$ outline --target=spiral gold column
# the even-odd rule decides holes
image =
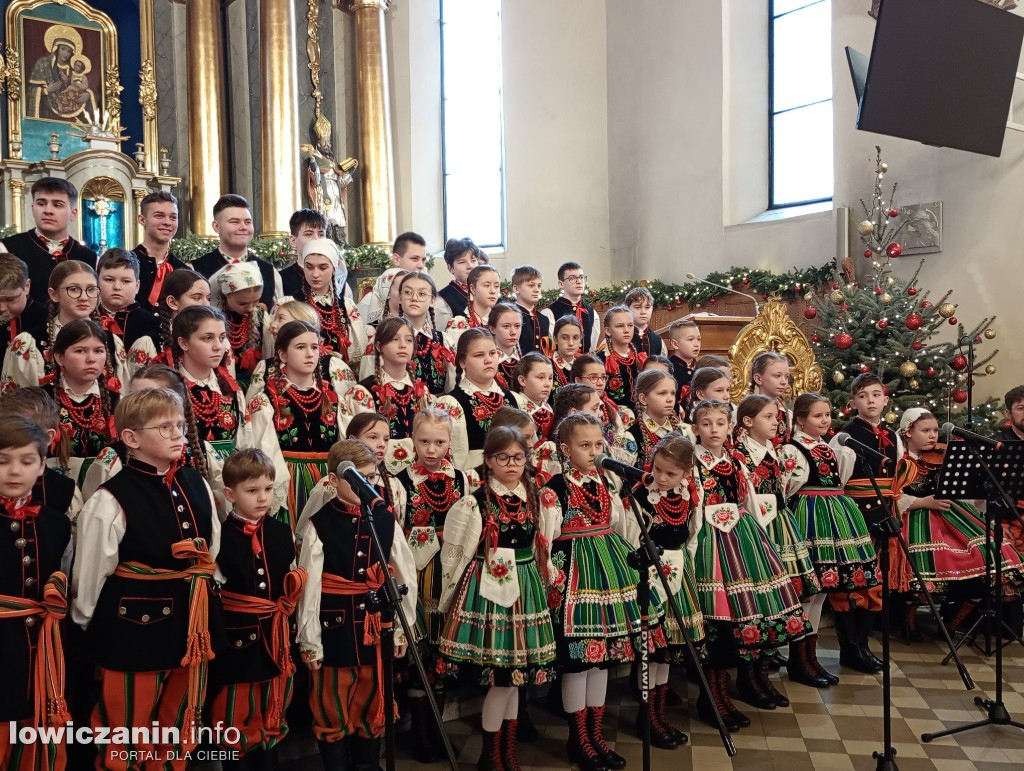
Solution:
[[[385,26],[385,16],[390,0],[349,0],[348,7],[355,17],[358,123],[362,189],[362,242],[390,246],[396,234],[394,176]]]
[[[260,0],[260,65],[261,73],[262,181],[261,234],[267,236],[288,236],[288,221],[293,212],[301,207],[299,156],[299,142],[294,0]]]
[[[220,0],[186,0],[186,41],[189,141],[189,188],[192,231],[199,235],[212,236],[212,211],[214,203],[222,194],[227,192],[228,174],[224,113],[229,107],[224,97],[224,79]]]

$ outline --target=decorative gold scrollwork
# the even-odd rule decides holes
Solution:
[[[152,60],[146,59],[142,64],[140,72],[139,102],[142,107],[145,120],[150,121],[155,120],[157,115],[157,92],[154,66]]]

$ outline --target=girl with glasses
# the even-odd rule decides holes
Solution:
[[[624,427],[632,424],[635,418],[632,410],[628,407],[616,404],[607,394],[606,387],[608,380],[605,364],[594,354],[585,354],[576,358],[571,369],[572,382],[589,385],[597,391],[601,398],[601,421],[604,428],[605,439],[609,447],[614,447]]]
[[[454,351],[446,345],[444,336],[438,327],[435,317],[435,305],[438,293],[432,278],[427,273],[418,271],[407,274],[401,279],[399,293],[400,304],[399,313],[411,323],[414,333],[414,354],[410,365],[413,377],[424,382],[432,395],[439,396],[451,389],[449,384],[453,381]]]

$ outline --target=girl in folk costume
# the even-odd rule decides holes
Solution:
[[[469,299],[465,315],[456,315],[449,320],[444,331],[446,342],[452,349],[456,349],[461,335],[467,330],[486,326],[491,311],[500,299],[500,275],[495,267],[488,264],[479,264],[471,270],[467,279]]]
[[[186,427],[186,442],[183,449],[181,464],[195,467],[205,479],[208,475],[206,458],[212,451],[199,439],[191,403],[184,379],[181,373],[159,362],[154,362],[144,366],[136,371],[129,384],[128,392],[138,391],[150,388],[167,389],[177,394],[182,401]],[[82,485],[82,494],[86,500],[104,483],[120,471],[127,460],[127,446],[118,438],[102,449],[86,471]]]
[[[712,724],[714,707],[729,727],[746,725],[746,717],[728,702],[728,668],[738,666],[737,688],[741,698],[753,706],[770,710],[790,703],[769,681],[769,662],[781,646],[798,642],[813,630],[801,607],[801,600],[770,540],[753,515],[758,506],[740,455],[734,456],[726,446],[730,432],[730,412],[728,403],[704,400],[694,407],[694,429],[698,438],[694,479],[697,484],[694,527],[687,545],[693,555],[699,602],[708,626],[711,677],[718,685],[712,689],[713,704],[705,699],[701,717]]]
[[[33,486],[44,473],[48,442],[44,430],[23,416],[9,415],[0,418],[0,566],[0,641],[6,662],[0,677],[0,717],[6,728],[0,738],[0,767],[14,771],[64,771],[68,744],[42,740],[23,745],[14,736],[17,727],[61,727],[71,719],[64,693],[65,666],[60,623],[67,613],[68,593],[67,577],[71,540],[71,523],[63,510],[33,501]]]
[[[581,353],[583,328],[579,319],[574,315],[561,316],[555,323],[553,335],[555,349],[552,358],[554,373],[554,386],[553,395],[562,387],[573,382],[571,370],[576,357]]]
[[[751,375],[750,390],[752,394],[762,394],[773,400],[777,409],[777,434],[771,441],[776,448],[789,442],[792,435],[792,415],[784,400],[790,387],[790,361],[785,355],[765,350],[756,356],[751,365]]]
[[[732,423],[735,424],[735,407],[729,402],[730,396],[730,387],[732,379],[727,370],[716,367],[701,367],[694,371],[690,386],[691,390],[691,399],[685,407],[685,411],[690,418],[687,422],[693,424],[691,408],[701,401],[708,400],[718,401],[726,403],[729,407]]]
[[[784,447],[780,454],[787,472],[786,491],[798,530],[805,536],[823,591],[827,593],[832,606],[840,648],[840,664],[869,674],[881,670],[881,664],[867,646],[874,618],[869,610],[874,604],[872,587],[879,587],[876,572],[876,554],[862,512],[853,500],[844,494],[837,455],[824,440],[831,426],[831,405],[828,399],[817,393],[803,393],[795,400],[793,409],[795,428],[792,442]],[[819,625],[821,605],[811,602],[808,607],[812,624],[817,631]],[[814,655],[817,637],[813,636],[810,643],[810,654]],[[831,598],[836,593],[841,595],[838,605]],[[859,594],[860,602],[853,600]]]
[[[439,646],[450,675],[488,688],[482,711],[483,748],[477,768],[487,771],[519,771],[516,749],[519,730],[520,696],[530,684],[544,684],[553,678],[556,644],[541,570],[547,567],[547,551],[539,531],[539,499],[533,480],[529,444],[517,429],[502,426],[489,431],[484,450],[483,485],[451,507],[446,523],[447,535],[441,555],[444,588],[440,609],[448,614]]]
[[[398,521],[390,528],[380,521],[373,522],[363,513],[359,498],[346,481],[332,472],[328,475],[336,495],[310,517],[302,542],[298,563],[309,575],[298,609],[297,636],[302,659],[312,672],[310,700],[314,730],[325,769],[354,769],[372,771],[378,768],[385,711],[393,706],[384,703],[380,612],[370,607],[368,593],[383,585],[386,570],[410,590],[401,600],[405,616],[414,618],[417,591],[414,561]],[[375,454],[362,441],[344,440],[332,446],[327,465],[335,470],[342,461],[352,461],[357,471],[373,483],[377,476]],[[402,659],[408,644],[400,624],[395,633],[394,656]],[[370,527],[374,525],[387,559],[383,562],[372,542]]]
[[[757,506],[752,512],[771,540],[795,589],[802,600],[805,612],[809,619],[819,619],[824,601],[820,581],[810,554],[810,544],[786,503],[785,478],[795,465],[795,460],[782,454],[772,441],[778,436],[778,406],[775,400],[761,394],[750,394],[742,400],[737,411],[736,450],[747,472]],[[791,644],[788,666],[790,680],[819,688],[832,685],[832,677],[819,664],[814,652],[812,634]]]
[[[705,624],[696,595],[692,559],[685,546],[691,530],[700,525],[691,522],[692,510],[698,495],[692,476],[694,447],[690,440],[677,433],[669,433],[652,448],[649,461],[652,474],[651,484],[634,486],[632,493],[637,503],[645,514],[651,538],[663,551],[661,558],[674,603],[686,630],[681,630],[674,614],[666,608],[664,625],[668,642],[667,650],[659,652],[650,666],[651,697],[648,703],[652,743],[660,748],[671,749],[687,741],[686,735],[671,726],[666,712],[670,663],[686,662],[684,632],[697,647],[698,654],[704,659]],[[660,581],[652,576],[651,584],[659,593],[663,591]],[[715,683],[709,675],[708,680],[714,692]]]
[[[48,284],[49,302],[47,320],[45,326],[24,330],[12,340],[5,354],[2,380],[20,387],[40,385],[53,370],[52,346],[62,326],[79,319],[90,319],[100,325],[101,319],[98,311],[99,287],[95,272],[86,264],[76,260],[69,260],[56,266],[51,273]],[[108,368],[105,374],[122,382],[125,359],[124,347],[119,338],[111,338],[106,344],[110,351]]]
[[[457,468],[475,468],[481,464],[485,437],[494,414],[499,408],[507,404],[514,404],[513,399],[496,381],[498,354],[491,332],[483,328],[475,328],[467,331],[460,337],[456,354],[456,386],[453,392],[440,398],[436,405],[447,410],[453,419],[452,442],[452,459]]]
[[[509,391],[515,388],[513,373],[522,356],[519,341],[522,330],[522,316],[516,306],[508,303],[500,302],[493,307],[488,317],[487,325],[495,339],[499,354],[498,374],[497,378],[502,387]]]
[[[70,449],[68,473],[82,487],[87,470],[99,452],[115,439],[113,418],[120,391],[120,383],[104,374],[110,368],[109,351],[109,335],[96,322],[86,319],[78,319],[62,327],[51,347],[53,369],[43,388],[54,398],[60,411],[61,429],[69,441]]]
[[[189,269],[179,269],[171,272],[164,280],[156,307],[158,319],[158,339],[144,336],[135,341],[129,350],[127,357],[128,374],[131,378],[138,369],[153,361],[158,361],[173,367],[172,340],[171,328],[173,319],[182,309],[194,305],[210,306],[210,285],[205,277]]]
[[[513,427],[521,432],[531,449],[531,464],[535,474],[535,481],[538,487],[542,487],[556,474],[561,473],[562,467],[555,441],[543,439],[540,435],[536,424],[529,414],[523,410],[509,406],[502,406],[495,414],[491,423],[491,429],[503,426]]]
[[[418,642],[430,680],[411,690],[413,728],[417,741],[417,759],[421,762],[433,762],[445,756],[443,742],[433,729],[433,717],[423,688],[433,687],[442,711],[445,693],[440,680],[446,668],[438,655],[438,645],[445,615],[438,609],[443,586],[440,556],[449,509],[470,492],[470,482],[465,473],[455,469],[448,457],[451,437],[451,419],[445,410],[429,407],[417,412],[413,428],[414,462],[394,477],[405,490],[407,503],[404,511],[400,512],[404,531],[416,564],[419,593],[416,622]],[[413,671],[413,680],[420,680]]]
[[[625,767],[625,760],[609,748],[602,734],[609,667],[634,659],[634,638],[639,631],[641,611],[636,598],[637,572],[626,562],[630,549],[623,535],[629,533],[630,520],[625,518],[617,488],[594,464],[594,458],[605,449],[600,422],[591,415],[580,413],[565,418],[558,426],[558,443],[565,459],[564,473],[555,476],[541,491],[540,546],[551,553],[543,568],[557,645],[557,665],[562,675],[562,700],[569,724],[568,754],[585,771]],[[653,598],[646,615],[651,619],[651,650],[662,648],[667,644],[660,624],[661,610]]]
[[[648,468],[655,446],[666,436],[673,431],[681,434],[692,441],[693,437],[689,426],[680,421],[676,407],[677,389],[674,376],[664,371],[650,370],[639,373],[636,384],[637,419],[621,436],[619,442],[624,452],[624,462],[637,467]]]
[[[634,394],[636,379],[648,354],[638,353],[633,345],[634,333],[634,322],[632,312],[626,306],[618,305],[609,309],[604,316],[603,323],[607,346],[598,354],[604,362],[608,378],[606,390],[612,401],[621,406],[631,406],[634,402]]]
[[[377,326],[383,319],[401,317],[400,282],[410,271],[400,268],[391,268],[384,272],[377,280],[373,289],[364,297],[364,301],[372,300],[371,304],[378,308],[375,319],[369,321],[366,306],[362,301],[358,306],[367,327],[368,341],[359,365],[359,381],[373,376],[375,372],[373,341]],[[382,293],[379,299],[373,296],[378,291]]]
[[[427,273],[418,271],[407,274],[400,282],[399,295],[401,303],[400,314],[410,322],[413,328],[415,348],[411,365],[413,377],[425,383],[433,396],[440,396],[448,390],[449,375],[454,363],[454,351],[446,345],[444,335],[438,330],[434,312],[437,290],[432,278]]]
[[[899,495],[897,504],[902,517],[902,530],[909,547],[910,557],[924,580],[945,595],[943,613],[951,632],[961,625],[983,596],[985,589],[986,563],[994,562],[994,553],[986,557],[985,518],[969,501],[934,498],[940,462],[934,455],[939,431],[938,422],[932,413],[922,408],[911,408],[904,412],[899,425],[899,433],[904,442],[905,452],[897,465],[894,485]],[[1019,552],[1008,541],[1003,544],[1002,554],[1004,582],[1019,583],[1024,573]],[[911,583],[913,576],[909,567],[901,573],[906,579],[902,586],[892,586],[896,591],[912,591],[917,588]]]
[[[517,405],[531,416],[537,427],[537,432],[542,441],[551,438],[554,423],[554,413],[549,400],[553,384],[553,371],[551,361],[538,351],[532,351],[521,358],[509,380],[513,396]]]
[[[227,321],[227,327],[230,350],[228,369],[243,389],[247,388],[258,364],[273,353],[273,338],[270,333],[270,314],[260,303],[263,287],[263,277],[256,262],[230,263],[217,271],[211,278],[211,304],[223,312]]]
[[[606,389],[609,377],[606,371],[606,365],[594,354],[583,354],[576,358],[571,368],[572,382],[586,384],[598,391],[602,402],[601,422],[604,427],[605,437],[609,447],[613,447],[619,434],[636,419],[631,408],[616,404],[609,396]]]
[[[347,267],[336,244],[329,239],[321,238],[306,243],[302,249],[298,262],[303,274],[302,290],[293,298],[309,303],[316,311],[320,318],[319,326],[324,352],[337,353],[355,370],[368,341],[366,328],[358,312],[353,308],[348,308],[344,295],[347,273]]]
[[[374,336],[373,345],[374,375],[349,388],[343,396],[351,412],[378,412],[388,418],[392,440],[406,439],[411,436],[414,412],[430,405],[431,398],[426,385],[421,381],[413,381],[409,373],[414,347],[414,338],[412,326],[405,318],[393,317],[381,321]]]
[[[282,327],[275,340],[276,365],[262,392],[249,405],[254,441],[258,446],[269,448],[268,454],[277,469],[278,501],[285,505],[272,514],[289,524],[294,532],[299,517],[314,486],[327,475],[327,455],[347,422],[347,417],[339,408],[339,397],[328,382],[323,379],[320,366],[320,335],[313,325],[303,321],[290,321]]]

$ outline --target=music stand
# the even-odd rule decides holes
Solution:
[[[1024,642],[1002,621],[1002,563],[1003,529],[1001,520],[1011,512],[1020,520],[1015,501],[1024,498],[1024,481],[1018,471],[1024,467],[1024,441],[998,443],[995,447],[979,447],[969,442],[951,442],[947,448],[937,481],[936,497],[953,499],[980,498],[989,502],[986,512],[986,577],[990,558],[995,557],[995,610],[991,610],[990,591],[986,591],[985,608],[979,619],[958,644],[962,644],[979,624],[993,617],[1024,646]],[[1013,720],[1003,702],[1003,644],[996,644],[996,690],[995,699],[974,698],[975,704],[986,711],[986,718],[939,732],[922,734],[923,742],[989,725],[1010,725],[1024,730],[1024,724]]]

